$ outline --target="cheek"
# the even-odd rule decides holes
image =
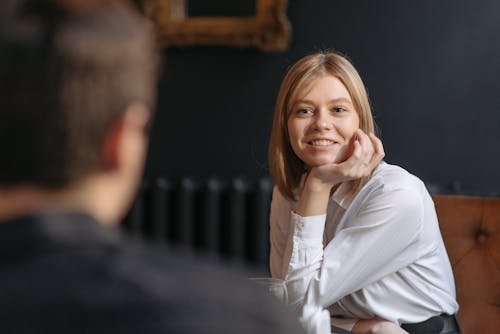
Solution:
[[[297,154],[298,146],[298,142],[297,138],[296,133],[295,133],[289,129],[288,135],[288,139],[293,151]]]
[[[289,132],[288,139],[290,143],[292,146],[293,148],[296,144],[297,140],[297,136],[296,131],[295,133],[292,129],[292,131],[289,130]]]
[[[295,140],[296,141],[298,136],[298,132],[297,127],[295,122],[291,120],[290,119],[287,123],[287,126],[288,138],[291,144],[294,145]]]
[[[290,141],[295,140],[295,141],[299,140],[304,137],[309,128],[310,124],[310,120],[304,119],[290,118],[287,123],[289,137]]]
[[[287,125],[288,125],[288,140],[292,149],[296,155],[299,151],[300,153],[300,148],[301,138],[303,137],[302,133],[302,129],[300,128],[296,122],[290,121],[289,121]]]
[[[351,139],[357,129],[359,129],[359,119],[358,116],[347,119],[346,119],[341,128],[342,128],[342,132],[343,136],[346,140],[347,141]]]

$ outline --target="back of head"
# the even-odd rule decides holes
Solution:
[[[131,4],[125,1],[109,0],[2,0],[0,15],[0,101],[2,111],[0,115],[0,151],[2,155],[0,166],[0,187],[8,187],[26,184],[55,189],[63,187],[101,168],[101,146],[106,130],[130,103],[139,101],[153,108],[155,103],[156,75],[157,67],[154,36],[151,26],[139,15]]]

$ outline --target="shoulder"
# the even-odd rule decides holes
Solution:
[[[382,162],[375,171],[366,185],[367,191],[390,197],[401,197],[399,196],[422,198],[426,197],[428,194],[427,190],[424,184],[420,179],[403,168],[398,166],[389,164]]]
[[[411,234],[415,237],[419,236],[424,226],[426,210],[426,193],[425,188],[420,180],[403,169],[399,167],[390,165],[383,163],[375,172],[370,179],[365,185],[356,195],[353,199],[346,213],[347,217],[344,227],[372,227],[376,226],[382,228],[391,229],[392,233],[400,233]]]
[[[418,213],[423,210],[424,202],[430,197],[423,182],[417,177],[406,170],[398,166],[389,164],[382,162],[373,174],[367,183],[361,190],[356,197],[360,197],[363,201],[365,206],[371,206],[375,205],[401,212],[404,211],[411,211]]]
[[[426,188],[425,187],[422,181],[416,176],[410,173],[402,167],[395,165],[388,164],[384,162],[382,162],[373,174],[369,182],[374,184],[376,186],[385,188],[388,191],[400,189],[406,189],[420,191],[422,187]]]
[[[117,278],[131,284],[129,288],[153,309],[152,313],[169,322],[169,328],[181,328],[186,332],[208,333],[213,332],[229,333],[240,332],[244,327],[243,333],[260,332],[268,333],[294,331],[294,323],[286,312],[265,292],[248,280],[249,274],[244,269],[233,267],[198,254],[177,249],[169,249],[165,247],[152,247],[138,243],[126,246],[124,262],[129,262],[128,268],[122,268],[117,274]]]
[[[274,186],[273,189],[272,196],[271,211],[273,211],[278,214],[279,213],[285,213],[290,211],[294,203],[294,202],[289,201],[279,190],[277,186]]]
[[[0,289],[2,297],[0,307],[9,308],[9,315],[4,324],[4,328],[18,329],[20,324],[57,333],[71,332],[75,333],[138,333],[273,333],[286,332],[297,333],[299,327],[271,296],[248,280],[249,274],[240,268],[228,269],[226,264],[186,251],[148,244],[128,237],[115,228],[104,227],[85,216],[51,216],[22,224],[23,235],[17,240],[34,240],[26,248],[26,242],[18,242],[23,248],[9,264],[1,268],[2,280],[8,288]],[[26,232],[24,226],[32,228]],[[38,306],[43,301],[43,309]],[[10,238],[17,237],[11,233]]]

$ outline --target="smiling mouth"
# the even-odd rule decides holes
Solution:
[[[333,145],[335,143],[334,141],[322,139],[323,140],[317,140],[309,141],[308,143],[309,145],[318,146],[326,146]]]

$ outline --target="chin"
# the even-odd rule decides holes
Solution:
[[[314,159],[309,159],[307,162],[306,160],[306,165],[312,167],[317,167],[334,163],[334,158],[328,157],[330,158]]]

